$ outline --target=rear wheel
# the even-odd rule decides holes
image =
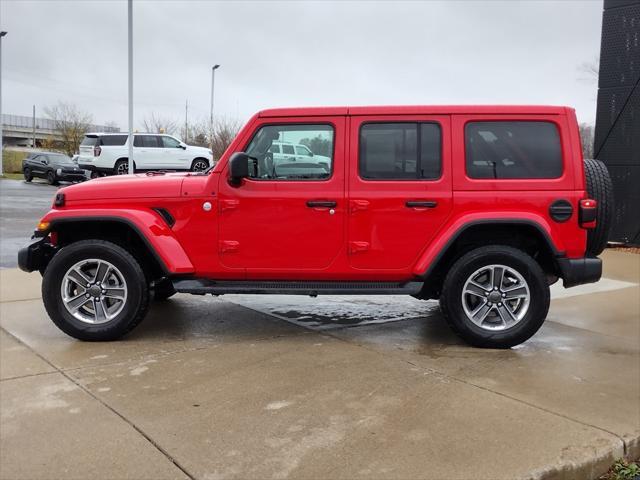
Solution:
[[[42,294],[45,307],[51,319],[63,332],[77,339],[91,341],[106,341],[118,339],[134,328],[145,316],[149,303],[149,291],[143,270],[135,259],[126,250],[110,242],[97,240],[84,240],[72,244],[61,249],[53,258],[47,267],[43,277]]]
[[[33,175],[30,168],[28,167],[26,167],[23,172],[24,176],[25,182],[31,182],[33,178]]]
[[[198,158],[194,160],[193,161],[190,170],[193,172],[206,171],[209,167],[209,163],[206,159]]]
[[[546,317],[550,301],[549,287],[544,273],[538,263],[526,253],[508,246],[486,246],[470,251],[457,260],[446,276],[441,294],[440,303],[444,317],[455,333],[471,345],[489,348],[509,348],[527,340],[540,328]]]
[[[591,159],[584,159],[584,166],[587,191],[590,198],[597,201],[597,219],[595,228],[588,230],[587,237],[587,254],[593,256],[600,255],[607,245],[613,217],[613,188],[611,179],[606,165],[602,161]]]
[[[129,164],[128,159],[121,159],[116,162],[114,166],[114,174],[117,175],[125,175],[129,173],[128,168],[129,170]],[[135,161],[134,163],[134,173],[135,171]]]

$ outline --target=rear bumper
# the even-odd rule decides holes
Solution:
[[[569,259],[567,258],[559,258],[558,263],[560,271],[560,275],[563,280],[564,287],[567,288],[588,283],[593,283],[599,281],[602,275],[602,260],[599,258],[588,258]]]
[[[43,272],[46,266],[55,253],[56,248],[49,243],[47,238],[33,238],[29,243],[19,250],[18,255],[18,265],[20,269],[26,272],[32,272],[37,270]]]

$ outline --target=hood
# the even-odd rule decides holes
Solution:
[[[151,175],[142,174],[105,177],[95,179],[60,189],[64,193],[67,202],[106,199],[164,198],[180,197],[182,181],[189,173],[171,173],[173,174]]]
[[[188,145],[188,149],[194,151],[207,152],[205,153],[209,154],[210,150],[208,147],[194,146]]]

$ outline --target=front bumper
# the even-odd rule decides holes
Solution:
[[[602,260],[599,258],[592,258],[588,257],[575,259],[561,258],[558,259],[558,264],[560,271],[560,275],[563,280],[564,287],[567,288],[588,283],[594,283],[600,280],[602,273]]]
[[[56,248],[48,242],[48,237],[42,238],[34,238],[18,252],[18,265],[20,269],[26,272],[32,272],[37,270],[43,272],[50,260],[56,252]]]
[[[87,179],[88,178],[86,173],[84,172],[66,172],[62,171],[61,173],[57,174],[57,178],[60,180],[67,181],[83,181]]]

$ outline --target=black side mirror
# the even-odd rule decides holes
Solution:
[[[41,162],[42,164],[47,165],[49,163],[47,159],[42,159]]]
[[[249,166],[250,156],[243,152],[236,152],[231,157],[229,161],[229,184],[236,187],[241,185],[243,178],[249,177]]]

